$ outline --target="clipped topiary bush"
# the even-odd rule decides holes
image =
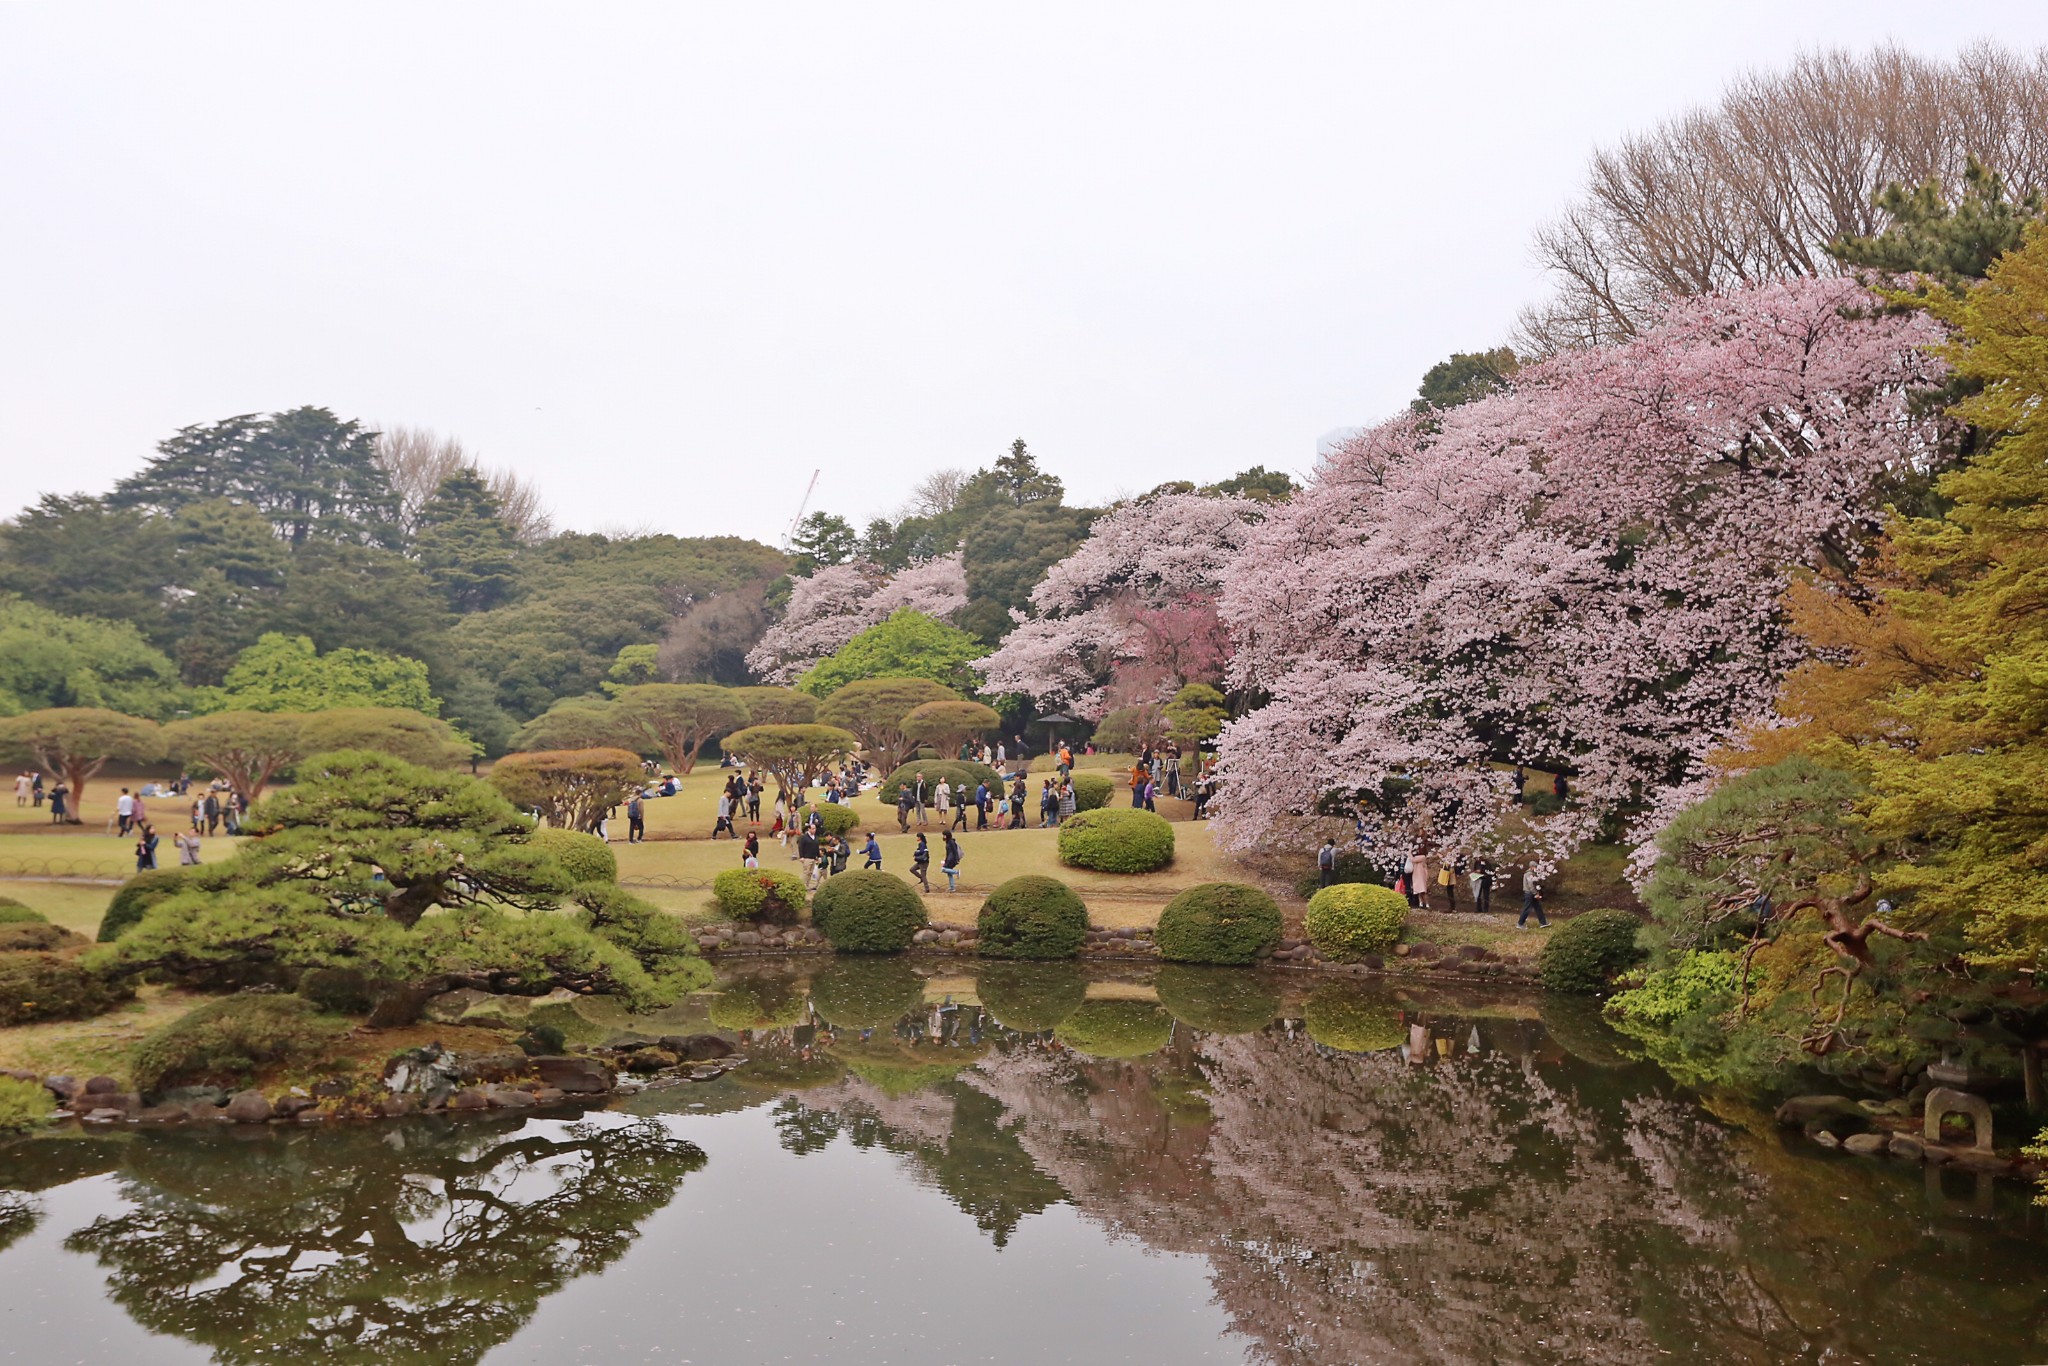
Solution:
[[[811,983],[811,1002],[819,1017],[839,1029],[879,1029],[896,1024],[902,1017],[918,1008],[923,999],[924,980],[904,959],[868,957],[836,960],[820,971]]]
[[[1042,875],[1026,875],[1008,880],[993,890],[981,907],[978,919],[979,952],[988,957],[1022,959],[1056,959],[1077,957],[1088,929],[1087,910],[1080,897],[1062,881]]]
[[[52,1095],[41,1083],[0,1076],[0,1136],[24,1133],[47,1123],[57,1106]]]
[[[708,1017],[715,1027],[736,1031],[782,1028],[801,1023],[805,1018],[806,996],[799,979],[788,974],[762,973],[737,976],[722,983],[708,1006]]]
[[[1138,1058],[1158,1051],[1170,1043],[1173,1017],[1159,1006],[1139,1000],[1087,1001],[1055,1029],[1055,1037],[1073,1049],[1100,1059]]]
[[[39,924],[48,923],[46,917],[18,901],[8,898],[0,897],[0,925],[15,924]]]
[[[1273,898],[1258,888],[1241,883],[1217,882],[1190,887],[1175,897],[1162,912],[1154,936],[1163,958],[1172,962],[1235,965],[1249,965],[1278,945],[1283,930],[1281,913]]]
[[[314,1061],[329,1049],[341,1026],[318,1017],[310,1003],[293,994],[249,994],[225,998],[203,1005],[145,1037],[135,1052],[132,1071],[136,1088],[147,1095],[183,1085],[235,1086],[247,1082],[259,1068],[276,1064]]]
[[[1398,942],[1409,910],[1405,897],[1389,888],[1361,883],[1335,885],[1320,889],[1309,900],[1304,924],[1311,943],[1324,958],[1337,962],[1355,962],[1371,954],[1384,954]]]
[[[196,881],[185,868],[173,867],[137,873],[116,891],[101,921],[97,936],[99,943],[111,942],[140,921],[148,910],[156,904],[192,887]]]
[[[1331,982],[1317,987],[1303,1007],[1303,1022],[1311,1038],[1325,1046],[1345,1052],[1379,1052],[1400,1047],[1406,1041],[1408,1030],[1401,1020],[1398,1008],[1390,1002],[1368,994],[1354,984]]]
[[[1256,1033],[1275,1020],[1280,1008],[1280,996],[1256,975],[1223,967],[1170,964],[1161,969],[1156,984],[1162,1006],[1177,1019],[1197,1030],[1226,1034]]]
[[[1055,1028],[1084,1004],[1087,983],[1077,968],[1067,963],[1026,961],[988,964],[978,969],[976,992],[982,1004],[1002,1026],[1028,1034]]]
[[[56,1020],[84,1019],[100,1015],[133,997],[133,988],[123,979],[109,978],[84,967],[75,959],[48,952],[26,951],[0,954],[0,1027]]]
[[[901,784],[914,781],[919,772],[924,773],[928,786],[928,804],[930,788],[943,778],[957,793],[963,783],[970,798],[978,783],[987,783],[993,793],[1000,778],[993,768],[976,763],[944,759],[927,759],[907,763],[892,771],[882,783],[878,794],[883,803],[894,807]]]
[[[1173,860],[1175,837],[1171,823],[1154,813],[1132,808],[1108,808],[1078,813],[1060,824],[1057,843],[1059,858],[1065,864],[1103,872],[1129,874],[1149,873],[1165,867]]]
[[[1074,794],[1077,813],[1105,808],[1116,793],[1116,783],[1108,776],[1097,772],[1075,771],[1070,775]]]
[[[862,823],[861,818],[850,804],[824,802],[805,809],[806,819],[812,810],[818,813],[820,821],[820,834],[841,837]]]
[[[808,894],[803,879],[794,873],[768,868],[733,868],[717,874],[713,882],[713,894],[720,910],[729,918],[783,924],[796,922],[805,905]]]
[[[918,892],[898,876],[878,870],[846,871],[825,881],[815,896],[813,922],[839,952],[895,953],[909,946],[914,934],[928,924],[927,908]]]
[[[0,921],[0,953],[24,951],[57,952],[70,952],[87,946],[90,941],[64,928],[41,921],[26,921],[14,922]]]
[[[595,835],[571,830],[543,827],[534,830],[526,839],[529,845],[553,857],[576,883],[616,883],[618,876],[617,857],[607,843]]]
[[[1539,980],[1546,990],[1586,995],[1604,991],[1618,974],[1642,961],[1646,955],[1637,946],[1637,937],[1643,923],[1631,913],[1615,909],[1601,909],[1584,912],[1560,924],[1550,935],[1538,959]]]

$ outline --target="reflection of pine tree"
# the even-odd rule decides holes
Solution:
[[[0,1253],[35,1229],[40,1217],[40,1206],[26,1191],[0,1190]]]
[[[572,1279],[610,1265],[633,1242],[640,1223],[668,1202],[682,1177],[705,1163],[704,1153],[648,1120],[619,1126],[585,1121],[553,1133],[508,1121],[432,1122],[284,1135],[253,1144],[226,1133],[140,1134],[121,1176],[130,1212],[97,1220],[66,1243],[108,1266],[113,1297],[144,1327],[207,1346],[226,1364],[299,1355],[329,1363],[474,1362],[525,1324],[540,1300]]]

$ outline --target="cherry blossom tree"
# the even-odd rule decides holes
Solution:
[[[940,620],[949,620],[968,602],[962,557],[957,553],[916,563],[892,575],[870,561],[858,561],[827,567],[795,581],[783,618],[765,632],[746,660],[749,669],[766,683],[787,685],[865,630],[905,607]]]
[[[1781,624],[1778,602],[1791,567],[1854,561],[1894,481],[1938,459],[1940,430],[1909,402],[1909,391],[1938,377],[1927,319],[1881,315],[1858,285],[1835,280],[1787,282],[1685,301],[1627,345],[1564,354],[1520,373],[1513,388],[1422,421],[1405,415],[1356,435],[1331,455],[1311,486],[1269,514],[1225,573],[1219,609],[1233,646],[1230,682],[1272,697],[1221,735],[1224,833],[1233,845],[1251,846],[1342,794],[1361,798],[1365,836],[1392,861],[1418,843],[1451,855],[1475,850],[1516,796],[1498,766],[1521,763],[1570,775],[1574,800],[1559,812],[1527,821],[1527,845],[1502,854],[1548,867],[1617,812],[1634,813],[1701,776],[1704,756],[1768,706],[1799,648]]]
[[[1263,506],[1241,497],[1169,492],[1126,504],[1094,522],[1087,540],[1071,555],[1054,565],[1031,595],[1039,616],[1021,623],[995,652],[975,665],[987,674],[989,693],[1026,693],[1042,705],[1067,707],[1096,718],[1115,705],[1159,702],[1190,681],[1220,682],[1230,645],[1215,605],[1223,574],[1245,546]]]

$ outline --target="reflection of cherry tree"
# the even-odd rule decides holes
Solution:
[[[22,1191],[0,1190],[0,1251],[4,1251],[32,1231],[38,1222],[41,1214],[40,1206],[31,1194]]]
[[[475,1361],[522,1326],[541,1299],[576,1277],[600,1270],[631,1246],[640,1223],[668,1202],[682,1176],[704,1164],[704,1153],[651,1121],[526,1126],[523,1119],[316,1131],[245,1143],[229,1133],[145,1134],[134,1146],[120,1177],[129,1212],[99,1219],[72,1236],[67,1246],[96,1255],[109,1270],[112,1295],[142,1326],[207,1346],[225,1363],[266,1361],[297,1354],[327,1362]]]

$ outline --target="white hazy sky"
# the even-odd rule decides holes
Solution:
[[[64,3],[0,3],[0,259],[0,515],[46,492],[102,491],[180,425],[304,404],[439,429],[539,483],[565,526],[778,536],[814,466],[825,469],[814,504],[858,519],[893,508],[923,471],[988,463],[1017,435],[1084,501],[1255,465],[1305,470],[1320,433],[1393,411],[1442,355],[1496,343],[1543,284],[1528,260],[1530,232],[1573,192],[1592,146],[1714,97],[1728,77],[1810,47],[1887,41],[1941,56],[1980,36],[2027,48],[2048,41],[2048,5],[1968,0],[1715,0],[1711,3],[905,5]]]

